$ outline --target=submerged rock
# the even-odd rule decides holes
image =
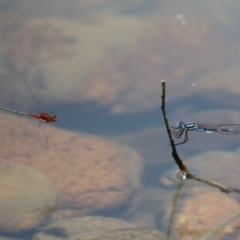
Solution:
[[[91,233],[84,234],[70,239],[71,240],[120,240],[166,240],[166,235],[161,232],[157,230],[141,229],[136,229],[138,228],[134,229],[124,229],[112,230],[103,232]]]
[[[72,240],[108,240],[148,240],[165,240],[166,236],[158,230],[143,228],[144,229],[136,228],[134,225],[115,218],[109,218],[93,216],[86,217],[81,217],[75,218],[56,221],[43,228],[41,232],[37,234],[32,238],[35,240],[63,240],[67,239]]]
[[[57,209],[54,207],[57,196],[57,191],[52,182],[41,172],[31,167],[13,163],[0,162],[0,172],[1,180],[0,189],[1,193],[0,198],[0,229],[1,231],[10,233],[28,230],[36,227],[45,220],[48,216]]]
[[[8,161],[23,163],[38,169],[45,173],[53,182],[59,191],[58,207],[62,209],[61,213],[70,216],[82,216],[100,210],[116,207],[126,202],[134,191],[140,187],[140,176],[142,168],[142,159],[136,152],[114,140],[87,134],[77,133],[72,132],[55,128],[48,125],[48,136],[54,136],[49,141],[49,147],[47,151],[41,148],[37,136],[35,136],[36,128],[36,123],[25,118],[19,118],[5,114],[1,114],[0,125],[5,139],[1,141],[2,149],[0,156],[3,160],[7,157]],[[6,127],[6,122],[8,122],[9,127]]]
[[[94,216],[88,216],[86,217],[81,217],[59,220],[55,221],[46,226],[47,227],[42,228],[42,231],[34,236],[34,240],[41,240],[50,238],[54,239],[58,237],[62,237],[69,238],[76,236],[80,234],[85,234],[91,232],[97,232],[111,230],[120,229],[134,228],[135,226],[134,225],[115,218],[110,218]]]

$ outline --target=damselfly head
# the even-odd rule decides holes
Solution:
[[[53,116],[51,116],[51,120],[52,122],[56,122],[57,120],[57,116],[55,115]]]
[[[180,121],[178,122],[176,127],[179,129],[184,129],[185,127],[185,125],[183,121]]]

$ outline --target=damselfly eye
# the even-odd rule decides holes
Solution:
[[[177,128],[181,129],[180,128],[182,129],[183,128],[185,127],[183,121],[179,121],[177,124]]]

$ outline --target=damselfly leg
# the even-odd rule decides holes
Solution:
[[[175,144],[175,146],[183,144],[187,142],[188,140],[188,130],[183,128],[184,129],[174,128],[176,127],[171,127],[171,129],[176,129],[178,130],[174,131],[171,130],[172,135],[177,138],[179,139],[181,138],[183,134],[185,134],[184,139],[182,142]]]

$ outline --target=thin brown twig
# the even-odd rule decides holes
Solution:
[[[162,105],[161,107],[165,124],[166,125],[167,133],[169,137],[170,143],[172,150],[172,156],[174,159],[180,170],[184,175],[188,173],[190,174],[190,173],[187,168],[187,167],[182,161],[178,155],[176,148],[171,132],[170,127],[167,116],[166,111],[165,105],[166,91],[166,85],[165,80],[163,80],[161,81],[162,85]]]
[[[221,192],[228,193],[235,193],[240,194],[240,190],[238,188],[234,188],[218,182],[213,180],[208,179],[200,177],[201,176],[196,176],[192,174],[188,174],[185,176],[189,179],[193,179],[200,182],[208,185],[219,189]]]

